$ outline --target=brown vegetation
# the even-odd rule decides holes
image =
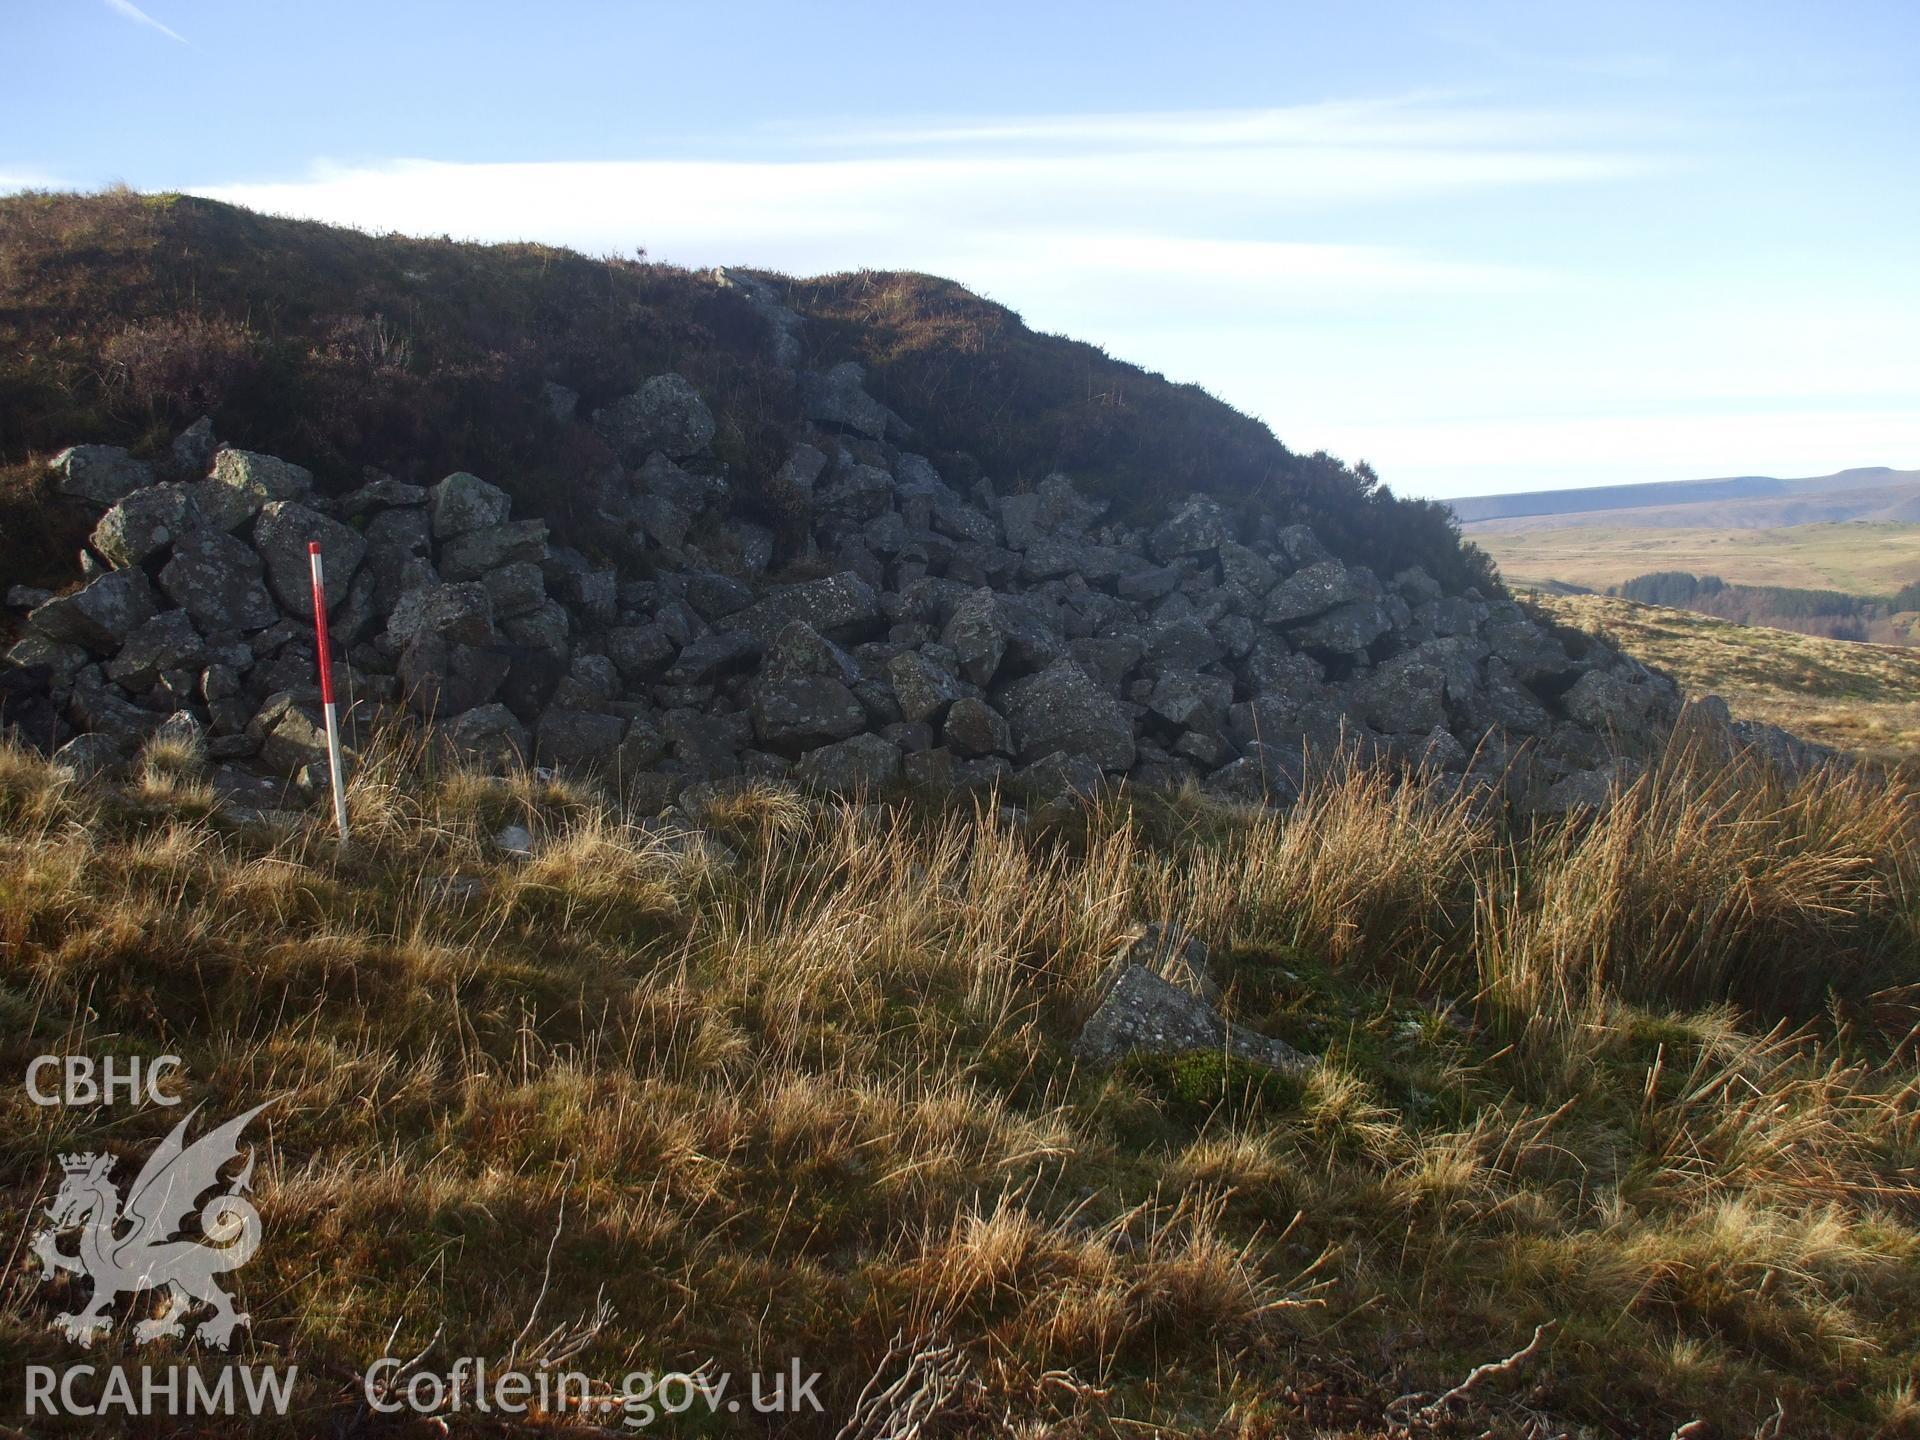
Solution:
[[[1764,721],[1879,764],[1911,768],[1920,758],[1920,652],[1908,646],[1885,646],[1811,637],[1603,596],[1562,596],[1540,593],[1529,598],[1561,623],[1599,634],[1626,653],[1672,674],[1690,695],[1718,694],[1727,700],[1737,717]]]
[[[1914,795],[1839,777],[1789,782],[1678,753],[1604,818],[1516,833],[1433,785],[1394,786],[1364,771],[1328,782],[1287,815],[1118,800],[1023,821],[987,802],[820,803],[762,786],[715,798],[695,839],[641,825],[590,784],[449,770],[390,743],[353,781],[354,848],[340,854],[318,809],[274,827],[223,820],[190,753],[154,752],[126,787],[84,787],[22,751],[0,753],[0,1064],[59,1049],[183,1054],[188,1098],[221,1115],[276,1096],[256,1184],[268,1240],[243,1277],[254,1359],[298,1357],[309,1377],[416,1350],[444,1325],[447,1354],[508,1354],[553,1263],[542,1329],[612,1304],[577,1362],[600,1376],[677,1366],[769,1371],[795,1353],[826,1374],[830,1434],[902,1335],[938,1335],[935,1431],[1112,1433],[1125,1420],[1209,1433],[1315,1435],[1668,1433],[1696,1417],[1745,1435],[1783,1404],[1795,1436],[1891,1434],[1914,1422],[1912,1316],[1920,1303],[1913,958],[1920,952],[1920,843]],[[1067,1050],[1096,976],[1140,920],[1181,920],[1210,942],[1234,1018],[1327,1057],[1302,1081],[1205,1054],[1088,1073]],[[56,1151],[144,1148],[174,1117],[31,1108],[15,1086],[0,1103],[0,1176],[11,1213],[30,1213]],[[65,1297],[16,1255],[5,1278],[0,1346],[31,1359],[60,1350],[43,1325]],[[1445,1400],[1474,1367],[1517,1352],[1550,1320],[1534,1357]],[[489,839],[510,820],[534,832],[532,860],[505,857]],[[321,1428],[330,1388],[307,1391],[301,1434]]]
[[[116,191],[93,196],[33,193],[0,198],[0,539],[10,578],[57,584],[71,570],[72,534],[38,488],[41,461],[69,443],[121,443],[150,454],[205,412],[223,438],[309,466],[327,491],[358,485],[367,465],[415,481],[466,468],[508,489],[520,514],[539,515],[588,551],[595,533],[576,512],[584,487],[612,458],[591,428],[555,419],[542,386],[549,381],[578,391],[583,415],[664,370],[685,374],[716,414],[715,454],[732,469],[736,497],[771,521],[781,518],[772,480],[800,417],[792,374],[767,359],[767,324],[739,293],[683,268],[528,244],[482,245],[356,231],[265,216],[191,197]],[[1202,392],[1109,358],[1094,347],[1032,332],[1011,312],[930,276],[869,273],[782,285],[806,317],[807,365],[857,358],[871,366],[874,390],[919,428],[918,440],[963,487],[984,472],[1005,490],[1031,485],[1058,468],[1128,508],[1147,508],[1197,489],[1264,504],[1387,574],[1417,562],[1451,585],[1498,585],[1480,553],[1461,547],[1445,507],[1394,499],[1366,469],[1288,451],[1263,426]]]

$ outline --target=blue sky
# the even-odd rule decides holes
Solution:
[[[7,0],[0,42],[13,61],[0,103],[0,190],[29,184],[188,189],[283,213],[481,239],[533,238],[693,264],[736,263],[807,273],[870,266],[946,273],[1019,310],[1033,325],[1090,340],[1262,416],[1289,445],[1370,460],[1398,490],[1433,495],[1738,473],[1811,474],[1864,463],[1920,467],[1920,6],[1898,3],[1483,4],[1055,5],[429,3],[291,5],[228,0]]]

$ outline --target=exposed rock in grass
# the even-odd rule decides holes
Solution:
[[[1073,1045],[1076,1056],[1098,1065],[1109,1065],[1130,1054],[1175,1055],[1191,1052],[1227,1050],[1241,1058],[1279,1070],[1302,1070],[1316,1063],[1284,1042],[1231,1025],[1205,997],[1135,962],[1121,964]]]

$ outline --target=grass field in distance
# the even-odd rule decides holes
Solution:
[[[1920,577],[1920,524],[1857,522],[1744,530],[1720,530],[1704,528],[1588,527],[1497,528],[1514,521],[1467,527],[1468,538],[1492,555],[1509,583],[1521,588],[1556,580],[1598,590],[1650,572],[1675,570],[1717,575],[1730,584],[1838,590],[1857,595],[1887,595]]]

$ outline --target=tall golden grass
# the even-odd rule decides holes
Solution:
[[[17,748],[0,754],[0,1066],[60,1048],[182,1053],[191,1097],[216,1115],[276,1097],[256,1183],[269,1241],[246,1274],[256,1349],[350,1368],[446,1326],[463,1353],[509,1354],[551,1266],[558,1308],[615,1307],[580,1359],[605,1375],[706,1359],[743,1372],[807,1355],[848,1407],[901,1333],[949,1337],[973,1377],[947,1428],[1101,1428],[1108,1418],[1286,1432],[1290,1407],[1344,1375],[1347,1434],[1384,1433],[1395,1396],[1441,1390],[1556,1319],[1545,1392],[1488,1395],[1484,1429],[1532,1407],[1564,1424],[1665,1433],[1696,1417],[1752,1428],[1786,1403],[1798,1434],[1877,1434],[1910,1422],[1920,1294],[1920,1088],[1912,1038],[1920,917],[1914,795],[1839,774],[1791,780],[1683,745],[1598,816],[1512,824],[1432,778],[1343,769],[1283,813],[1111,798],[1072,816],[1025,816],[994,801],[841,803],[753,785],[709,797],[681,826],[630,815],[592,782],[472,773],[393,737],[373,747],[350,787],[354,845],[342,853],[318,811],[284,827],[233,823],[207,802],[196,756],[155,752],[122,784],[81,783]],[[1099,975],[1144,920],[1184,923],[1211,945],[1232,1015],[1327,1057],[1290,1086],[1191,1086],[1150,1064],[1090,1073],[1069,1051]],[[56,1151],[148,1144],[173,1117],[43,1109],[0,1091],[0,1171],[9,1213],[30,1217]],[[0,1345],[30,1357],[55,1351],[43,1325],[64,1298],[15,1253],[0,1300]],[[532,855],[507,855],[493,838],[507,822],[527,826]]]

